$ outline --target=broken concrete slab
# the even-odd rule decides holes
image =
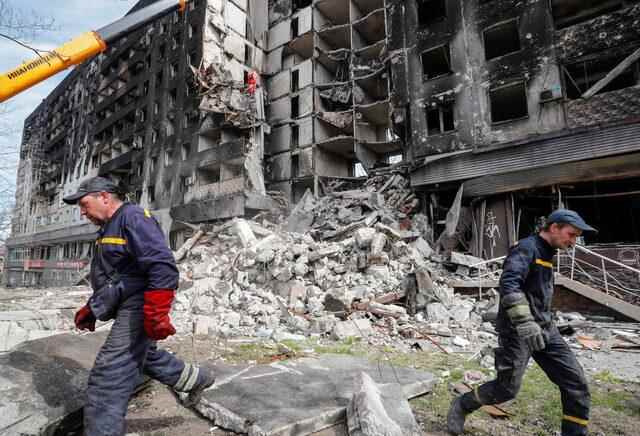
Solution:
[[[363,318],[361,319],[349,320],[336,323],[333,329],[333,338],[340,340],[350,337],[365,337],[372,333],[372,329],[371,322],[367,319]]]
[[[393,368],[387,365],[379,365],[366,359],[349,356],[325,355],[318,358],[307,358],[258,366],[233,366],[217,363],[213,365],[218,381],[206,392],[195,409],[221,427],[251,436],[298,436],[307,435],[335,425],[346,420],[346,407],[354,393],[354,383],[358,374],[365,372],[386,392],[388,382],[401,385],[404,398],[408,399],[430,392],[435,382],[433,374],[409,368]]]
[[[83,335],[64,334],[23,343],[10,352],[0,356],[0,391],[3,395],[0,399],[0,434],[7,436],[33,436],[45,434],[54,434],[83,407],[86,382],[97,353],[105,339],[106,333]]]
[[[348,431],[350,436],[420,436],[422,433],[400,384],[394,383],[385,385],[383,390],[367,373],[363,372],[357,375],[355,390],[353,397],[347,408],[347,415]]]
[[[473,267],[485,261],[481,258],[457,252],[451,252],[450,262],[455,264],[464,266],[469,267]]]

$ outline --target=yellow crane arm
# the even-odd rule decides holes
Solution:
[[[176,10],[185,11],[187,2],[192,0],[159,0],[146,7],[127,15],[119,20],[96,31],[90,31],[79,36],[52,51],[42,52],[42,55],[0,75],[0,102],[4,102],[17,94],[71,66],[79,64],[106,50],[109,44],[151,22]]]
[[[97,33],[92,31],[79,36],[52,51],[44,52],[42,56],[24,63],[18,67],[3,74],[0,78],[0,102],[12,97],[22,91],[46,79],[71,66],[79,64],[107,49],[107,44]]]

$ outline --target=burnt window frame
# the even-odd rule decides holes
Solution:
[[[519,17],[515,17],[488,26],[482,30],[482,38],[484,53],[485,61],[489,62],[517,53],[523,51],[522,40],[520,33],[520,21]],[[487,41],[486,34],[491,31],[504,26],[505,26],[511,23],[515,23],[515,27],[518,37],[518,49],[508,52],[489,58],[487,51]]]
[[[565,64],[560,64],[561,81],[563,89],[563,97],[567,100],[571,101],[580,99],[585,92],[602,79],[614,68],[626,59],[633,52],[624,52],[619,58],[612,62],[613,67],[609,66],[604,69],[608,72],[592,82],[587,81],[593,75],[593,68],[590,64],[596,61],[606,61],[606,58],[600,57],[595,58],[590,56],[584,59]],[[605,86],[593,95],[623,90],[640,85],[640,59],[631,64],[621,72]],[[574,74],[569,70],[576,66],[580,66],[583,70],[584,78],[587,82],[587,86],[584,90],[580,88],[575,80]],[[611,89],[612,84],[629,74],[635,76],[635,83],[624,87]],[[581,94],[576,97],[571,97],[569,90],[570,86]]]
[[[447,0],[415,0],[416,4],[416,16],[417,20],[418,28],[422,28],[439,22],[445,21],[448,19]],[[425,3],[432,1],[438,1],[442,3],[443,11],[444,9],[444,14],[440,16],[435,17],[423,22],[420,18],[421,14],[420,15],[421,6]]]
[[[629,5],[623,0],[610,0],[611,5],[602,5],[601,11],[597,12],[594,14],[583,14],[587,17],[581,17],[580,14],[570,16],[560,20],[557,19],[554,9],[554,5],[552,0],[549,0],[549,11],[553,24],[553,30],[561,30],[586,23],[601,16],[617,12],[626,8]]]
[[[457,131],[457,128],[455,124],[455,101],[448,101],[441,104],[437,104],[436,106],[428,105],[424,107],[425,120],[426,126],[427,137],[433,137],[452,134],[450,133]],[[437,133],[430,133],[429,122],[429,112],[438,112],[438,122],[439,124]],[[451,116],[452,129],[445,130],[445,112],[449,112]]]
[[[504,124],[524,120],[530,118],[529,107],[529,98],[527,90],[527,81],[523,79],[504,84],[496,87],[490,87],[487,91],[487,95],[489,112],[490,122],[491,126],[501,125]],[[516,86],[523,86],[526,110],[527,114],[519,117],[496,121],[493,120],[493,105],[491,97],[492,93],[493,92]]]
[[[439,78],[445,77],[453,74],[452,64],[451,49],[450,45],[448,42],[425,50],[420,53],[420,60],[422,69],[422,73],[423,81],[435,80]],[[447,61],[449,67],[448,72],[439,74],[432,77],[428,76],[425,70],[424,55],[430,52],[434,52],[443,48],[445,60]]]

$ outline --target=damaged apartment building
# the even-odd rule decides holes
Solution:
[[[98,175],[107,176],[127,189],[128,198],[154,211],[173,247],[181,245],[189,230],[183,223],[195,223],[251,214],[274,205],[267,195],[262,171],[265,140],[264,96],[261,88],[248,90],[247,83],[261,71],[265,55],[268,26],[267,8],[261,0],[196,0],[189,3],[185,13],[176,12],[123,38],[106,52],[72,71],[25,121],[19,168],[15,210],[7,260],[7,284],[12,285],[66,284],[71,282],[90,260],[96,228],[80,216],[78,208],[64,205],[62,197],[75,190],[83,180]],[[133,11],[153,2],[141,0]]]
[[[519,239],[534,233],[552,209],[562,206],[576,210],[600,231],[595,235],[585,235],[585,243],[606,251],[608,256],[634,267],[640,266],[640,63],[640,2],[625,0],[472,0],[410,0],[394,10],[390,24],[392,43],[396,49],[401,43],[407,55],[407,64],[394,64],[393,79],[397,89],[392,104],[406,108],[407,158],[415,164],[410,177],[436,230],[432,239],[437,239],[449,208],[461,210],[456,235],[449,241],[440,241],[442,246],[460,244],[465,251],[487,259],[500,257]]]
[[[640,145],[640,3],[626,0],[194,0],[185,13],[168,16],[128,36],[100,56],[74,70],[25,121],[14,216],[6,266],[9,285],[69,284],[90,259],[96,229],[80,217],[78,209],[63,205],[61,198],[88,177],[105,174],[128,188],[129,198],[154,211],[175,250],[191,233],[190,225],[257,213],[274,207],[276,197],[295,204],[307,190],[320,197],[335,180],[353,180],[380,166],[401,162],[410,168],[412,185],[419,193],[422,210],[430,219],[434,244],[451,205],[460,210],[455,240],[438,242],[461,245],[463,250],[487,258],[500,257],[518,238],[530,234],[550,210],[560,205],[575,208],[602,231],[588,243],[640,243],[638,206]],[[640,263],[640,253],[630,244],[622,255]],[[153,2],[141,0],[133,10]]]

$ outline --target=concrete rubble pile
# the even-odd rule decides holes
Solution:
[[[23,342],[74,331],[75,327],[73,319],[75,310],[84,304],[91,293],[90,288],[83,286],[66,288],[31,289],[23,288],[18,288],[2,294],[0,298],[0,353],[8,351]]]
[[[426,216],[411,213],[419,204],[403,175],[393,174],[386,177],[372,177],[361,190],[336,191],[316,200],[308,191],[285,221],[277,225],[264,220],[260,222],[238,219],[202,236],[179,265],[181,281],[172,317],[179,333],[227,337],[244,336],[285,340],[302,340],[312,335],[335,338],[366,337],[371,343],[390,344],[406,349],[419,344],[420,348],[449,347],[453,350],[466,350],[472,345],[482,347],[495,343],[495,333],[491,324],[482,320],[497,312],[497,296],[495,292],[482,300],[456,295],[446,282],[457,275],[446,270],[441,259],[426,240]],[[438,341],[424,341],[432,335],[439,336]]]

